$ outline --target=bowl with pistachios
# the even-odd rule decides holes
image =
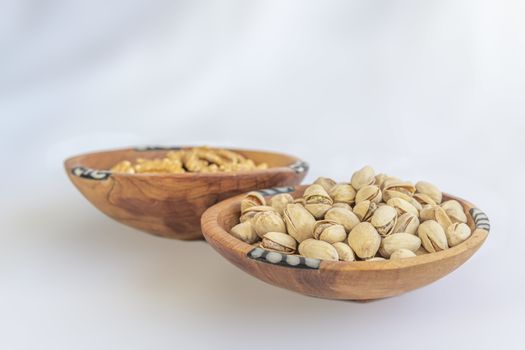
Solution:
[[[224,199],[252,190],[278,186],[291,186],[299,184],[307,173],[308,164],[296,157],[273,152],[203,147],[139,147],[90,153],[72,157],[65,161],[66,174],[79,191],[96,207],[104,213],[121,223],[158,236],[186,240],[203,239],[200,224],[200,217],[206,208]]]
[[[228,199],[209,208],[202,216],[201,225],[206,240],[225,258],[248,273],[268,283],[310,296],[347,300],[371,300],[399,295],[434,282],[459,267],[477,251],[486,239],[490,228],[487,216],[470,202],[442,192],[438,187],[426,181],[412,182],[377,172],[368,165],[353,173],[345,182],[338,182],[322,176],[310,185],[283,187],[254,191]]]

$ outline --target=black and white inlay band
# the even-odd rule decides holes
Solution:
[[[283,266],[287,267],[309,269],[319,269],[320,263],[321,262],[319,259],[307,258],[301,256],[293,255],[289,255],[271,251],[266,250],[258,247],[253,249],[247,254],[249,258],[270,264]]]
[[[474,221],[476,228],[483,229],[487,231],[488,233],[490,230],[490,224],[489,220],[487,216],[484,212],[477,208],[473,208],[469,211]]]
[[[289,193],[294,191],[294,188],[292,187],[276,187],[274,188],[259,190],[257,192],[264,196],[271,196],[283,193]]]
[[[298,161],[289,166],[291,168],[297,173],[301,173],[306,172],[309,168],[309,166],[307,162],[303,161]]]
[[[111,172],[110,171],[102,170],[97,170],[89,168],[78,166],[80,167],[74,167],[72,170],[72,174],[79,177],[92,180],[104,180],[110,177],[111,176]]]

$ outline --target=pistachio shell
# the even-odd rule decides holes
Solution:
[[[470,237],[471,233],[472,233],[470,228],[467,224],[463,223],[454,223],[448,227],[446,231],[447,240],[450,247],[453,247],[461,243]]]
[[[368,186],[363,186],[357,193],[355,197],[355,202],[358,203],[365,200],[369,200],[369,201],[377,203],[381,202],[382,198],[382,193],[379,187],[378,187],[374,185],[366,185]]]
[[[417,229],[420,223],[418,217],[415,215],[411,213],[405,213],[398,217],[397,222],[394,228],[392,233],[406,232],[407,233],[413,234],[417,234]]]
[[[420,238],[412,234],[403,232],[399,233],[392,234],[382,240],[381,245],[379,251],[382,257],[389,258],[391,254],[395,251],[399,249],[407,249],[413,252],[417,251],[420,247],[422,242],[421,242]]]
[[[390,189],[386,189],[388,190],[383,190],[383,200],[386,202],[392,198],[400,198],[410,202],[410,201],[412,197],[406,193]]]
[[[301,255],[307,258],[314,258],[324,260],[329,260],[338,261],[339,257],[337,251],[334,246],[326,242],[313,239],[309,238],[301,242],[298,249]]]
[[[340,208],[331,208],[325,215],[325,220],[329,220],[337,223],[343,226],[346,232],[350,232],[360,221],[358,217],[351,211],[346,209]]]
[[[340,208],[345,209],[347,210],[352,211],[352,207],[349,204],[345,203],[334,203],[332,206],[332,208]]]
[[[417,200],[420,204],[425,205],[429,204],[432,205],[436,205],[437,203],[428,195],[424,193],[415,193],[413,196],[413,198]]]
[[[435,218],[435,205],[424,205],[422,209],[419,214],[420,219],[422,222],[428,220],[434,220]]]
[[[261,239],[264,235],[269,232],[278,232],[287,233],[285,223],[282,218],[277,212],[273,211],[264,211],[266,212],[261,212],[255,215],[252,222],[254,230]]]
[[[364,200],[356,204],[353,210],[354,214],[362,221],[367,221],[370,219],[377,208],[378,207],[376,203],[368,200]]]
[[[392,178],[390,178],[385,180],[383,184],[383,190],[391,190],[404,193],[411,196],[412,195],[416,192],[416,190],[415,186],[411,183],[406,181],[402,181],[398,179]]]
[[[351,184],[354,189],[358,190],[365,186],[370,185],[372,185],[375,181],[375,172],[373,168],[369,166],[364,166],[364,167],[354,173],[351,178]]]
[[[442,203],[441,206],[446,212],[451,220],[454,222],[467,223],[467,217],[465,213],[461,204],[455,200],[449,200]]]
[[[374,184],[375,185],[381,188],[384,182],[387,177],[387,175],[383,173],[382,173],[375,175],[375,179]]]
[[[438,206],[437,205],[434,209],[434,213],[435,219],[442,227],[445,232],[449,226],[452,225],[452,222],[448,215],[442,207]]]
[[[261,193],[254,191],[247,193],[243,199],[241,201],[241,213],[243,213],[249,208],[255,206],[265,206],[266,204],[265,198],[263,197]]]
[[[351,185],[343,183],[339,183],[334,186],[330,189],[329,194],[335,203],[342,202],[350,205],[354,204],[356,193],[355,189]]]
[[[348,244],[341,242],[337,242],[332,244],[336,250],[338,254],[340,262],[341,261],[355,261],[355,255],[353,251]]]
[[[319,177],[314,181],[314,185],[315,184],[321,185],[328,193],[330,191],[332,187],[336,185],[336,181],[332,180],[334,179],[323,177]]]
[[[313,231],[314,238],[320,240],[325,241],[329,243],[341,242],[345,240],[347,236],[346,232],[343,226],[332,221],[326,220],[322,220],[316,222],[314,226]]]
[[[412,251],[407,249],[403,249],[403,248],[395,251],[390,255],[390,259],[400,259],[414,257],[417,255]]]
[[[325,213],[332,207],[333,201],[328,194],[321,185],[315,184],[308,187],[305,191],[303,197],[305,200],[305,208],[317,219],[324,217]]]
[[[294,202],[294,198],[288,193],[282,193],[276,195],[272,197],[270,201],[270,205],[280,214],[282,215],[286,206],[286,205],[290,204]]]
[[[289,235],[285,233],[279,232],[269,232],[264,235],[261,243],[261,247],[270,250],[281,252],[288,254],[291,254],[295,252],[297,247],[297,243],[294,238]]]
[[[259,238],[254,229],[250,221],[245,221],[247,222],[240,223],[231,228],[230,233],[235,237],[247,243],[251,244],[257,241],[258,241]]]
[[[268,206],[253,206],[248,208],[247,208],[241,216],[240,218],[240,222],[243,222],[252,220],[255,216],[256,215],[261,212],[265,212],[270,211],[275,212],[275,208]]]
[[[422,223],[421,223],[418,229],[418,235],[421,240],[424,247],[427,251],[431,253],[447,249],[448,247],[447,238],[445,233],[442,227],[434,220],[428,220]]]
[[[397,210],[399,216],[400,215],[401,215],[408,212],[417,216],[419,214],[417,209],[409,202],[403,199],[399,198],[392,198],[386,203],[389,205],[393,207]]]
[[[295,204],[288,204],[285,209],[283,215],[287,230],[290,235],[299,242],[301,242],[309,238],[313,238],[313,227],[316,221],[315,219],[302,205],[293,203]]]
[[[362,259],[366,259],[374,257],[378,250],[381,243],[381,237],[373,226],[373,225],[367,222],[362,222],[355,226],[350,232],[348,236],[348,243],[357,256]]]
[[[422,193],[427,195],[431,197],[433,201],[437,204],[441,203],[442,199],[442,193],[437,187],[432,184],[428,182],[422,181],[418,181],[415,186],[418,193]]]
[[[385,205],[377,208],[371,218],[370,222],[376,229],[378,233],[382,236],[386,236],[390,234],[393,230],[397,222],[397,213],[396,209],[388,205]]]

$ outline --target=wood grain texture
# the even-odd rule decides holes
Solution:
[[[167,150],[150,150],[125,149],[119,150],[91,153],[70,158],[65,161],[65,167],[70,180],[85,197],[97,208],[112,218],[126,225],[160,236],[185,240],[203,239],[200,227],[200,215],[210,206],[222,200],[251,190],[279,186],[286,186],[299,184],[307,173],[307,165],[298,159],[284,154],[242,150],[234,150],[255,161],[268,163],[269,169],[245,172],[202,174],[122,174],[106,172],[91,172],[92,169],[109,169],[120,160],[134,160],[139,157],[150,159],[163,156]],[[306,168],[298,169],[293,164],[305,165]]]
[[[445,199],[456,199],[464,206],[468,219],[468,224],[473,230],[471,237],[461,244],[440,252],[404,259],[369,262],[365,261],[345,262],[321,261],[319,269],[297,268],[267,263],[246,256],[254,247],[235,238],[228,233],[229,229],[238,222],[242,195],[224,201],[208,209],[202,216],[202,230],[206,239],[218,252],[235,265],[253,276],[273,285],[311,296],[334,299],[353,300],[369,300],[389,297],[401,294],[429,284],[452,272],[472,256],[484,242],[488,234],[487,230],[476,227],[469,210],[475,206],[465,200],[444,194]],[[295,192],[291,193],[294,197],[301,196],[306,186],[297,186]]]

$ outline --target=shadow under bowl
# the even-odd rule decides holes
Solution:
[[[64,164],[69,178],[79,191],[96,207],[105,214],[121,223],[158,236],[186,240],[202,239],[200,220],[201,214],[209,207],[218,202],[235,195],[257,189],[279,186],[292,186],[300,183],[308,171],[308,164],[293,156],[272,152],[231,149],[258,163],[264,162],[269,165],[269,169],[226,173],[138,174],[113,173],[107,170],[120,161],[125,160],[133,161],[138,158],[152,159],[165,156],[166,151],[180,149],[185,147],[147,147],[145,148],[132,148],[89,153],[72,157],[66,160]]]
[[[252,246],[241,241],[229,234],[230,229],[239,221],[241,195],[224,201],[210,208],[203,214],[201,222],[203,234],[210,245],[229,261],[249,274],[270,284],[310,296],[332,299],[353,300],[371,300],[395,296],[429,284],[452,272],[472,256],[480,248],[487,236],[490,228],[487,216],[472,204],[464,200],[443,193],[444,200],[454,199],[460,202],[467,215],[468,224],[473,232],[469,238],[460,244],[443,251],[421,255],[412,258],[378,261],[361,261],[347,262],[310,259],[295,255],[287,255]],[[278,193],[289,192],[295,198],[301,197],[307,185],[293,188],[271,189],[260,192],[269,197]]]

